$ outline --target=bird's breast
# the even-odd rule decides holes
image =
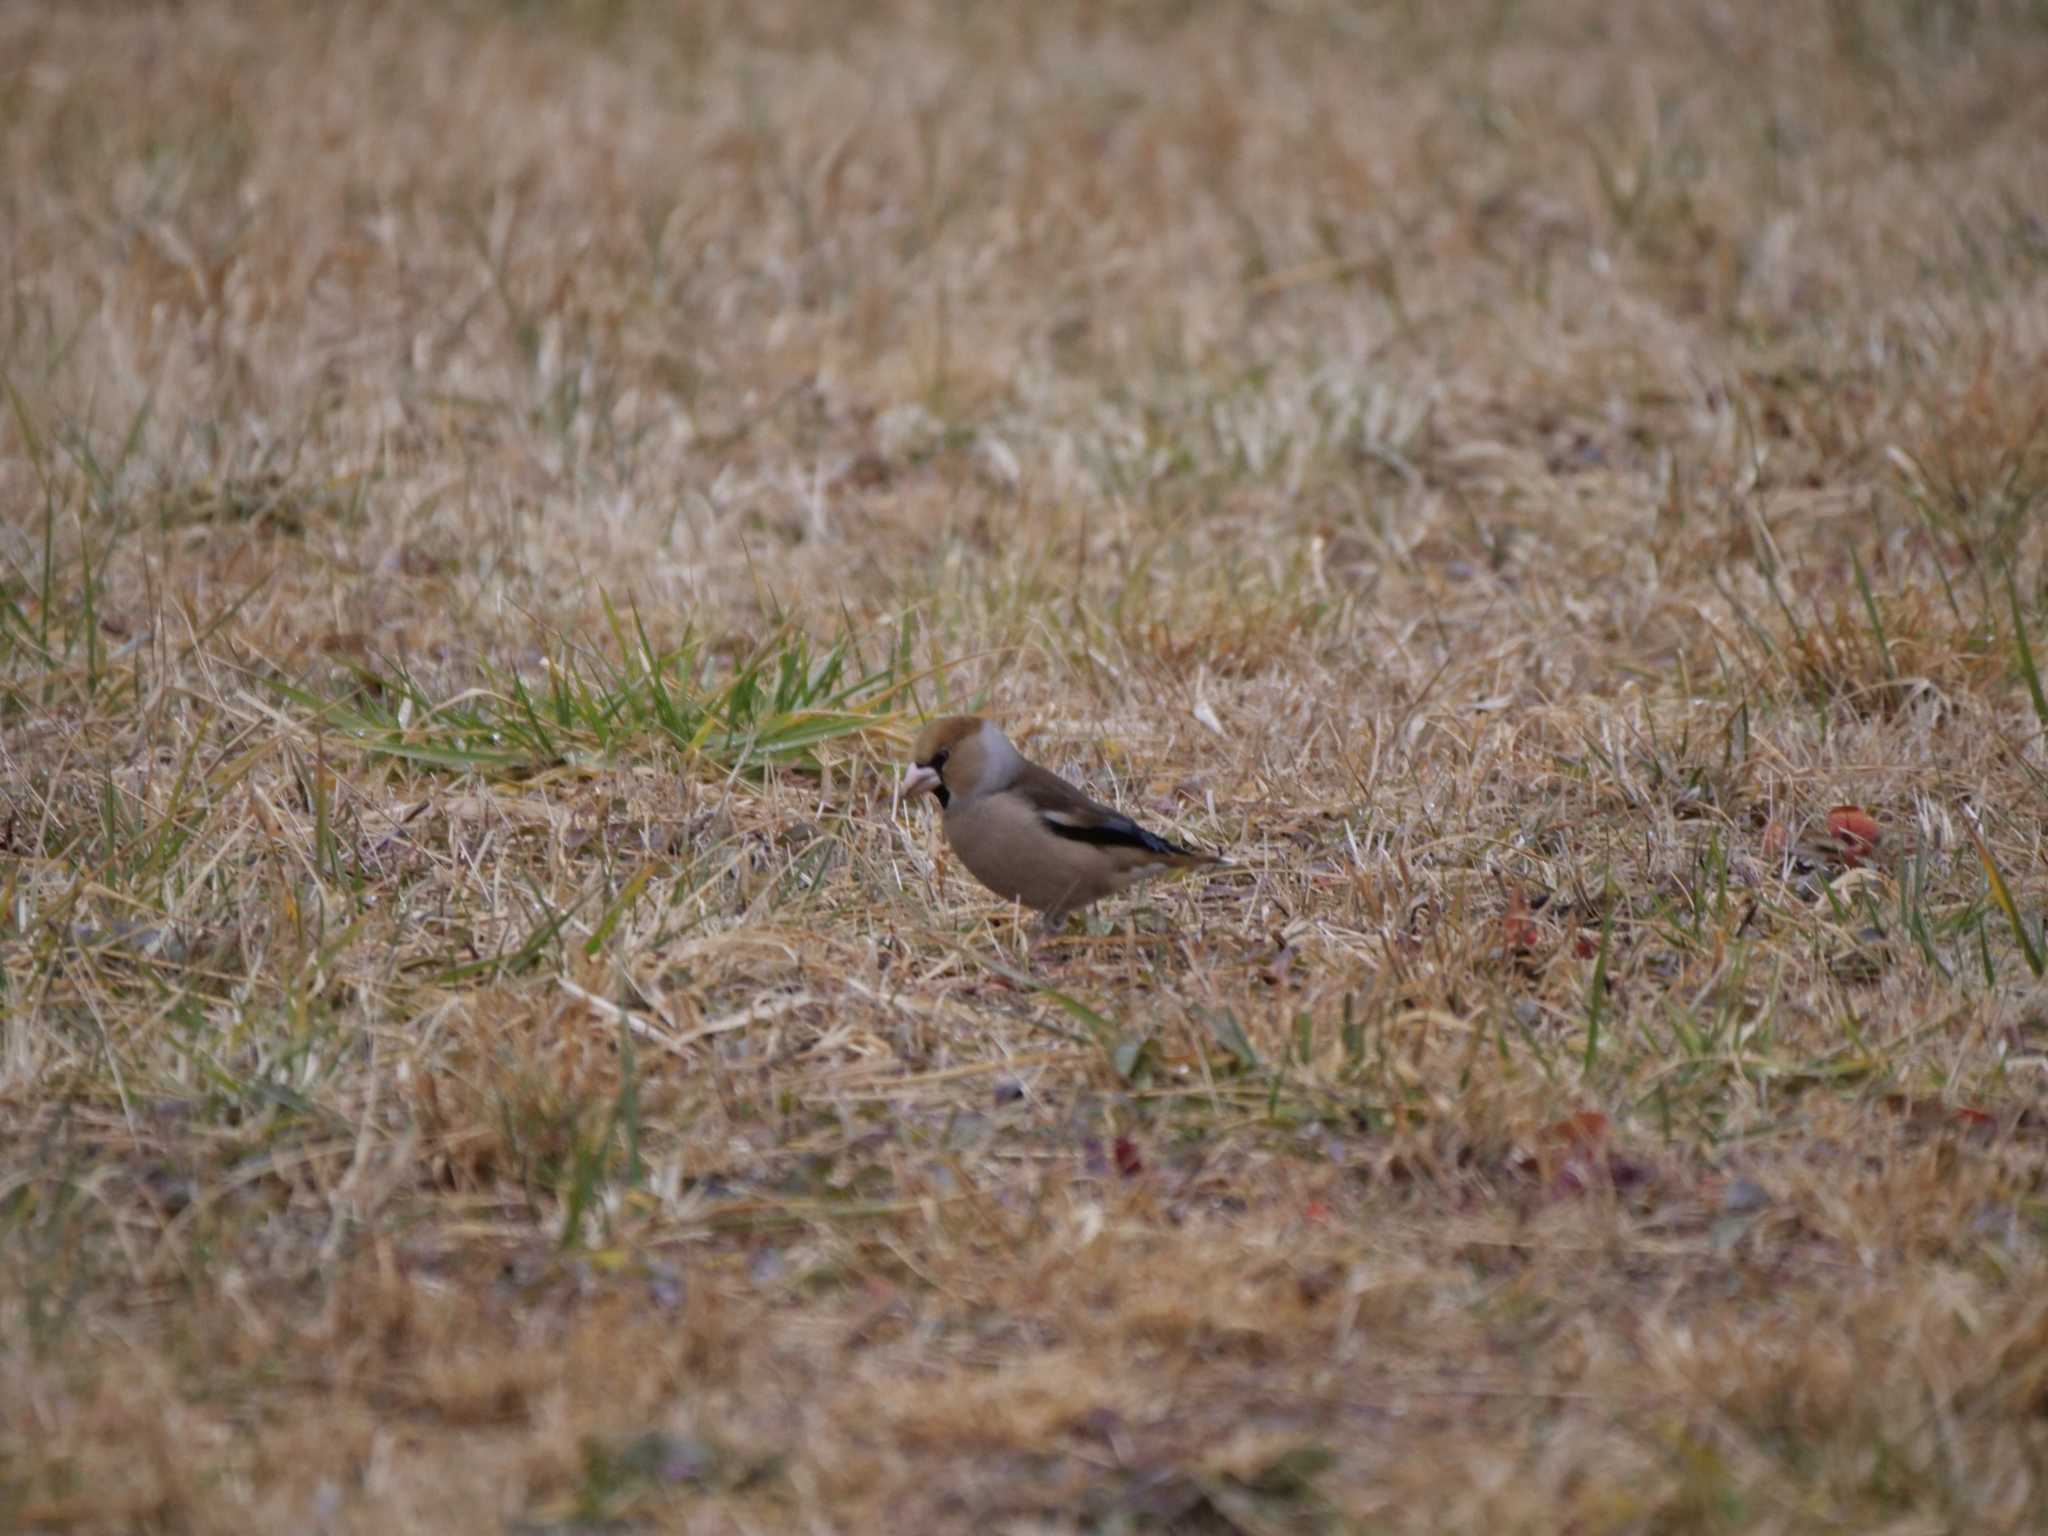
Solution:
[[[1067,910],[1090,903],[1116,888],[1115,870],[1097,849],[1056,836],[1044,826],[1034,809],[1021,796],[997,794],[965,803],[957,798],[945,813],[944,824],[949,844],[974,878],[996,894],[1043,911]]]

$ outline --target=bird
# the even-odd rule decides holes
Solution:
[[[930,791],[940,803],[947,842],[976,879],[995,894],[1041,912],[1045,934],[1056,932],[1073,912],[1166,871],[1219,865],[1223,859],[1167,840],[1086,794],[1046,768],[1027,760],[993,722],[977,716],[952,716],[929,722],[917,736],[901,785],[906,798]]]

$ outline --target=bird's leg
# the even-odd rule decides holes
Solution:
[[[1031,962],[1036,963],[1044,957],[1064,928],[1068,914],[1061,909],[1045,912],[1035,930],[1036,935],[1030,951]]]

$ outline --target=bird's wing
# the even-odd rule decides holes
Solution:
[[[1060,837],[1100,847],[1127,850],[1166,859],[1201,859],[1206,857],[1154,834],[1127,817],[1094,800],[1046,769],[1029,763],[1014,787],[1032,806],[1043,826]]]

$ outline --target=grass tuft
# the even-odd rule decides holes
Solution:
[[[353,668],[344,687],[325,693],[270,678],[268,688],[297,709],[310,729],[332,732],[367,752],[446,772],[519,777],[570,764],[602,763],[664,741],[690,763],[719,774],[757,774],[773,765],[817,770],[821,748],[889,732],[896,717],[889,704],[904,688],[891,665],[856,676],[849,673],[854,641],[844,636],[818,653],[808,635],[783,628],[725,667],[692,639],[656,651],[637,616],[628,634],[608,604],[605,611],[621,649],[609,656],[565,648],[544,655],[535,681],[483,667],[484,683],[439,699],[401,666]]]

